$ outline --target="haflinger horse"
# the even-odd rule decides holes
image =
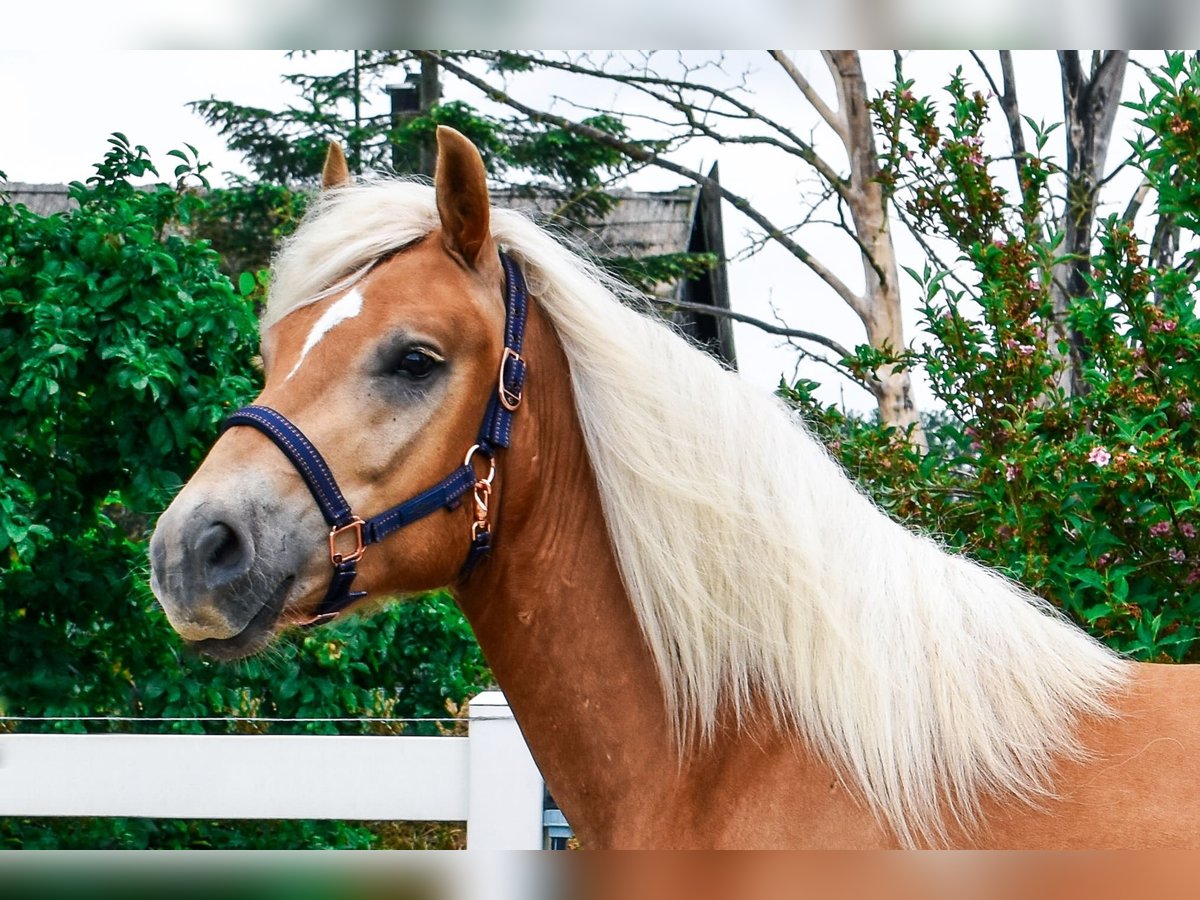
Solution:
[[[253,406],[234,415],[198,471],[159,521],[151,545],[153,587],[175,630],[202,651],[228,659],[256,652],[284,628],[324,621],[372,596],[391,597],[449,585],[475,633],[554,796],[587,847],[1123,847],[1200,845],[1200,680],[1194,667],[1136,664],[1116,656],[1021,587],[887,518],[864,496],[788,410],[693,347],[659,318],[633,310],[614,282],[517,212],[490,209],[483,162],[470,141],[442,127],[434,189],[394,179],[352,184],[339,148],[331,148],[320,197],[275,260],[271,292],[261,324],[265,387]]]

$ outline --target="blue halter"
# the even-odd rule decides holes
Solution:
[[[282,414],[266,406],[250,405],[230,414],[222,424],[221,433],[235,426],[250,426],[260,431],[275,443],[301,475],[329,527],[329,546],[333,575],[325,596],[306,626],[327,622],[368,592],[350,590],[365,549],[403,527],[442,509],[457,510],[463,496],[474,489],[475,514],[469,552],[460,574],[467,574],[491,549],[492,533],[488,504],[495,471],[495,450],[510,447],[513,415],[522,400],[526,366],[521,354],[528,309],[527,289],[520,268],[504,254],[500,255],[506,277],[506,311],[505,344],[499,368],[497,389],[491,397],[476,441],[461,465],[434,486],[367,520],[353,514],[325,460],[303,432]],[[480,479],[472,462],[476,454],[486,458],[489,468],[487,476]],[[349,542],[353,538],[353,549],[338,549]]]

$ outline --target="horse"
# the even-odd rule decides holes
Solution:
[[[396,179],[352,181],[339,148],[331,146],[318,199],[277,255],[260,331],[265,389],[231,424],[158,522],[150,546],[153,591],[182,640],[221,659],[256,653],[285,628],[316,624],[362,606],[364,596],[401,597],[448,585],[472,628],[550,789],[585,848],[1200,847],[1200,678],[1195,667],[1137,663],[1116,655],[1023,587],[887,517],[858,489],[792,412],[697,349],[590,262],[517,212],[491,208],[482,157],[463,135],[441,127],[434,186]]]

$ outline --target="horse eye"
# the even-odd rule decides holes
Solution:
[[[401,358],[395,368],[396,373],[415,380],[426,379],[441,361],[427,351],[415,348],[407,351]]]

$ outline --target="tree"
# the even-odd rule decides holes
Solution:
[[[803,343],[804,352],[832,365],[873,394],[883,422],[911,431],[915,444],[924,442],[908,372],[878,361],[905,345],[890,193],[879,177],[894,136],[880,131],[870,112],[872,99],[858,52],[822,51],[836,93],[836,105],[823,97],[788,54],[771,50],[769,58],[787,74],[806,110],[789,118],[772,117],[753,101],[753,73],[729,71],[722,58],[530,53],[416,51],[489,98],[535,121],[546,122],[619,150],[629,158],[708,185],[704,172],[676,162],[673,152],[689,141],[703,138],[724,145],[754,145],[762,150],[763,166],[774,152],[803,162],[821,186],[815,198],[797,197],[797,214],[790,222],[771,218],[757,205],[723,186],[711,185],[758,230],[757,247],[775,243],[817,276],[862,322],[866,348],[851,352],[824,334],[748,320]],[[1069,138],[1066,169],[1054,169],[1062,180],[1063,212],[1041,225],[1065,233],[1064,253],[1053,278],[1061,323],[1085,288],[1079,276],[1093,245],[1095,212],[1116,109],[1120,101],[1127,53],[1095,54],[1090,73],[1085,75],[1077,52],[1063,52],[1059,57]],[[596,133],[582,121],[526,99],[517,91],[517,74],[552,72],[581,84],[611,83],[624,89],[621,104],[639,110],[626,118],[653,133],[636,140]],[[817,223],[835,226],[858,251],[863,288],[850,288],[850,277],[809,249],[803,230]],[[1017,102],[1011,54],[1001,54],[1005,91],[996,90],[1010,124],[1018,170],[1021,175],[1025,126]],[[1064,356],[1062,385],[1079,387],[1079,361],[1086,352],[1076,335],[1068,335],[1075,362]],[[815,119],[831,134],[847,161],[840,167],[803,122]],[[580,99],[578,107],[592,113],[613,114],[617,107],[586,106]],[[561,96],[571,97],[570,81],[555,86]],[[897,77],[902,79],[902,58],[896,54]],[[834,353],[820,358],[813,346]],[[787,319],[804,316],[789,309]]]
[[[1094,52],[1089,73],[1085,75],[1078,51],[1059,51],[1066,136],[1065,201],[1056,222],[1029,222],[1048,238],[1055,230],[1062,235],[1060,256],[1050,271],[1050,288],[1054,301],[1055,316],[1053,326],[1055,333],[1066,341],[1066,351],[1060,355],[1056,341],[1051,351],[1059,356],[1059,389],[1071,395],[1087,389],[1082,370],[1088,350],[1080,333],[1067,325],[1072,307],[1090,292],[1087,275],[1093,244],[1100,185],[1105,181],[1105,166],[1129,56],[1127,51]],[[976,54],[975,59],[997,95],[1009,127],[1018,180],[1023,192],[1037,191],[1043,182],[1027,169],[1030,159],[1026,151],[1011,51],[999,51],[1004,90],[999,89],[991,72]]]
[[[882,122],[897,138],[885,172],[900,206],[922,234],[951,240],[958,257],[953,269],[933,263],[911,273],[921,288],[923,327],[930,339],[893,362],[924,368],[943,411],[929,421],[930,451],[921,455],[893,432],[816,403],[806,382],[786,392],[885,510],[1010,574],[1052,601],[1116,649],[1146,660],[1195,662],[1200,654],[1200,436],[1192,415],[1200,397],[1200,327],[1195,305],[1196,249],[1188,250],[1180,264],[1154,253],[1166,228],[1178,228],[1180,245],[1195,249],[1200,231],[1200,194],[1186,176],[1200,164],[1200,61],[1172,53],[1162,68],[1149,74],[1151,88],[1132,104],[1142,131],[1132,142],[1132,161],[1146,180],[1139,204],[1153,203],[1141,238],[1128,215],[1111,214],[1100,219],[1095,247],[1080,264],[1088,288],[1061,311],[1058,289],[1047,277],[1062,261],[1062,231],[1033,224],[1055,222],[1057,198],[1048,181],[1055,166],[1044,155],[1043,133],[1018,162],[1025,179],[1014,197],[997,184],[981,135],[989,104],[957,74],[948,86],[945,107],[900,83],[875,104]],[[1060,376],[1069,341],[1056,330],[1059,323],[1087,349],[1077,360],[1083,390],[1062,390]]]
[[[553,196],[558,200],[561,216],[603,215],[613,204],[604,188],[622,179],[633,166],[621,152],[553,125],[490,116],[461,101],[429,102],[418,114],[399,117],[379,106],[385,84],[423,63],[407,51],[352,51],[351,66],[327,75],[292,73],[283,78],[298,89],[300,103],[283,110],[267,110],[213,97],[189,105],[225,137],[231,149],[241,152],[261,183],[315,188],[329,141],[344,142],[351,171],[360,174],[369,170],[425,174],[420,153],[441,124],[456,128],[481,148],[491,177],[515,190]],[[597,132],[624,139],[624,128],[618,116],[600,115],[586,118],[584,125]],[[426,62],[427,80],[433,68]]]
[[[849,161],[847,172],[831,164],[795,126],[770,117],[751,104],[744,78],[726,76],[718,62],[663,64],[659,68],[677,70],[675,75],[659,74],[655,57],[632,62],[614,55],[600,59],[539,53],[414,51],[420,58],[435,60],[447,72],[532,121],[550,124],[618,151],[635,163],[659,167],[716,191],[760,230],[759,244],[776,243],[817,276],[862,322],[870,348],[884,352],[904,347],[898,273],[886,192],[878,179],[879,159],[866,84],[857,52],[828,51],[822,54],[838,89],[837,109],[826,103],[786,53],[772,51],[771,56],[788,75],[803,98],[837,137]],[[707,174],[674,161],[669,152],[695,137],[723,144],[752,144],[804,161],[823,183],[819,198],[799,223],[784,226],[770,219],[747,198],[710,179]],[[584,119],[568,117],[522,100],[500,81],[511,73],[550,71],[577,78],[617,82],[651,105],[655,111],[637,114],[658,129],[654,136],[636,140],[592,129]],[[908,371],[888,364],[854,368],[841,363],[855,355],[825,336],[798,329],[767,329],[822,346],[836,354],[833,364],[875,396],[882,420],[910,433],[917,444],[924,443]],[[834,223],[859,249],[864,287],[857,291],[799,240],[799,232],[828,201],[836,208]],[[591,109],[604,115],[615,110]]]

